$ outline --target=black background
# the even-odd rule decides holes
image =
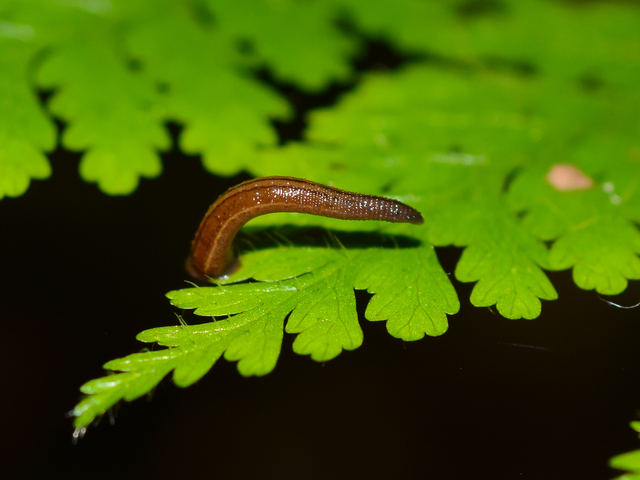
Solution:
[[[2,426],[1,471],[4,478],[161,478],[281,479],[376,478],[601,479],[616,475],[606,464],[611,456],[640,446],[629,425],[640,405],[637,358],[638,310],[621,310],[605,303],[593,292],[582,292],[573,285],[570,272],[550,273],[561,299],[544,303],[541,317],[533,321],[509,321],[485,308],[473,308],[468,301],[472,286],[454,281],[462,303],[460,314],[450,317],[450,329],[444,336],[406,343],[388,336],[384,322],[363,322],[364,346],[321,365],[291,352],[292,336],[287,334],[275,372],[260,378],[241,378],[234,364],[222,360],[197,385],[181,390],[165,379],[150,398],[119,406],[113,427],[106,418],[75,446],[71,442],[72,420],[64,416],[80,398],[78,388],[85,381],[103,375],[101,364],[146,347],[134,339],[140,330],[177,323],[165,292],[186,286],[183,265],[193,235],[207,206],[225,189],[250,177],[217,178],[203,171],[197,158],[184,156],[175,150],[163,156],[164,172],[158,180],[143,180],[135,193],[127,197],[108,197],[77,177],[78,154],[58,150],[51,155],[53,174],[48,181],[33,183],[24,197],[0,200],[1,241],[0,310],[2,318]],[[285,87],[283,91],[300,105],[317,106],[348,88],[342,85],[315,102]],[[452,272],[461,251],[449,247],[437,251],[446,272]],[[291,124],[277,126],[285,138],[295,138],[303,125],[303,108]],[[640,301],[640,289],[637,282],[615,301],[629,305]],[[380,47],[370,65],[393,64]],[[359,292],[359,310],[363,311],[369,295]]]

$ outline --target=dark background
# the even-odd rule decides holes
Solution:
[[[363,322],[364,346],[321,365],[291,352],[292,336],[287,334],[276,370],[262,378],[241,378],[234,364],[221,360],[198,384],[181,390],[166,379],[150,398],[119,406],[112,427],[107,417],[76,445],[72,445],[72,420],[64,416],[80,398],[78,388],[85,381],[103,375],[102,364],[146,347],[134,339],[141,330],[178,323],[164,293],[187,286],[183,265],[193,235],[206,208],[222,191],[250,177],[217,178],[203,171],[197,158],[184,156],[174,149],[163,156],[164,172],[158,180],[143,180],[138,190],[129,197],[108,197],[77,176],[78,154],[58,150],[51,155],[53,174],[48,181],[33,183],[24,197],[0,200],[1,244],[0,298],[2,322],[2,440],[0,474],[5,478],[154,478],[287,479],[368,478],[607,479],[617,474],[606,466],[610,456],[640,447],[636,434],[627,426],[640,406],[637,346],[640,333],[637,310],[621,310],[605,303],[593,292],[580,291],[572,284],[570,271],[550,274],[561,299],[544,303],[541,317],[533,321],[509,321],[486,308],[473,308],[468,301],[472,286],[454,281],[462,303],[460,314],[450,317],[450,329],[444,336],[406,343],[388,336],[384,322]],[[290,123],[277,125],[284,141],[300,137],[308,108],[329,104],[352,85],[334,86],[321,96],[311,97],[281,84],[277,86],[298,106],[298,116]],[[399,61],[382,44],[370,43],[357,68],[395,68]],[[446,271],[452,272],[461,251],[450,247],[437,252]],[[640,289],[637,282],[615,301],[626,305],[640,302]],[[363,312],[369,295],[358,293],[359,310]],[[271,82],[267,71],[256,74]]]

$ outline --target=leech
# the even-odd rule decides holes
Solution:
[[[191,253],[187,261],[187,269],[192,276],[201,280],[207,277],[220,278],[232,273],[238,266],[232,247],[234,238],[245,223],[258,216],[278,212],[296,212],[348,220],[379,220],[391,222],[409,223],[418,225],[424,222],[422,215],[412,207],[395,200],[379,196],[354,193],[298,178],[273,176],[260,178],[242,183],[226,191],[207,211],[192,242]]]

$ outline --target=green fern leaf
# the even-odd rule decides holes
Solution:
[[[191,288],[168,293],[173,305],[186,309],[194,309],[196,315],[228,318],[194,326],[165,327],[148,330],[138,335],[138,341],[155,342],[169,349],[132,355],[104,364],[106,369],[121,372],[89,382],[82,387],[82,392],[88,395],[73,411],[76,428],[83,429],[119,401],[136,398],[153,388],[161,378],[173,370],[174,382],[180,386],[187,386],[201,378],[223,354],[228,361],[238,361],[238,371],[245,376],[264,375],[272,371],[280,354],[283,332],[298,334],[292,347],[295,352],[321,362],[334,358],[344,350],[353,350],[361,345],[363,337],[355,309],[354,288],[366,289],[375,294],[365,316],[375,321],[388,320],[389,333],[405,340],[416,340],[426,335],[440,335],[447,329],[446,315],[456,313],[460,304],[446,275],[439,266],[433,249],[365,250],[342,251],[338,250],[314,249],[288,249],[289,253],[320,258],[323,264],[312,271],[302,267],[290,269],[291,278],[221,286]],[[277,249],[248,253],[244,259],[248,272],[257,265],[268,266]],[[382,260],[382,270],[371,268],[373,259]],[[412,267],[416,261],[426,267],[417,274]]]
[[[22,195],[27,189],[32,179],[45,179],[51,174],[51,168],[44,153],[53,149],[55,145],[55,130],[53,124],[39,107],[33,93],[28,87],[28,63],[32,50],[18,38],[8,38],[9,33],[16,36],[29,35],[29,25],[4,24],[5,32],[0,31],[0,98],[0,109],[3,113],[0,117],[0,200],[5,196],[15,197]]]

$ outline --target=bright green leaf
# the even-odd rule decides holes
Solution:
[[[355,49],[355,42],[345,37],[335,25],[336,11],[329,2],[298,2],[291,0],[269,1],[241,0],[206,0],[223,35],[246,42],[260,64],[270,65],[276,77],[284,81],[293,82],[305,89],[316,90],[326,86],[330,81],[345,80],[350,76],[351,70],[348,65],[349,60]]]
[[[27,27],[13,24],[9,25],[4,24],[4,32],[0,31],[0,113],[0,176],[0,200],[5,196],[20,196],[27,190],[31,179],[45,179],[51,174],[51,168],[43,152],[52,150],[55,145],[55,132],[53,124],[39,107],[34,94],[28,87],[28,61],[32,51],[28,46],[13,38],[3,38],[1,34],[7,35],[13,31],[16,36]]]
[[[632,470],[640,470],[640,451],[634,451],[628,453],[619,455],[610,460],[610,465],[611,467],[619,469]]]
[[[411,0],[397,0],[391,9],[384,0],[363,1],[355,0],[335,0],[335,3],[346,9],[358,29],[372,36],[391,38],[407,51],[443,55],[445,61],[464,62],[470,65],[484,64],[492,68],[511,70],[527,74],[536,73],[564,82],[581,82],[586,86],[597,86],[601,82],[634,89],[640,78],[640,10],[617,2],[595,2],[577,7],[567,2],[548,0],[525,1],[521,0],[503,0],[495,2],[447,0],[435,2]]]
[[[107,34],[98,22],[83,43],[60,46],[40,70],[39,79],[41,85],[51,88],[60,87],[49,104],[52,112],[71,123],[63,136],[63,145],[70,150],[88,150],[81,160],[80,173],[86,181],[96,182],[104,192],[111,194],[127,194],[136,189],[140,176],[150,178],[161,174],[161,165],[157,150],[169,148],[169,139],[153,110],[154,94],[153,85],[124,67],[123,62],[117,58],[114,46],[102,41],[103,36]]]
[[[616,478],[615,480],[640,480],[640,450],[636,450],[631,452],[621,454],[614,457],[609,460],[609,466],[616,469],[629,471],[629,472]],[[631,422],[631,426],[636,432],[640,432],[640,422],[636,421]]]
[[[121,372],[85,384],[81,390],[89,396],[79,404],[73,412],[76,427],[82,429],[120,400],[136,398],[155,386],[161,377],[174,370],[174,383],[184,387],[200,379],[223,354],[227,360],[238,361],[238,371],[245,376],[267,374],[274,368],[279,355],[284,332],[298,334],[292,347],[296,353],[307,355],[318,362],[330,360],[345,350],[351,350],[360,346],[363,339],[355,308],[354,288],[369,290],[374,296],[366,315],[372,320],[387,320],[390,334],[406,340],[415,340],[425,336],[443,334],[447,327],[446,314],[456,313],[459,306],[454,290],[439,266],[433,250],[412,248],[395,250],[353,250],[348,253],[340,250],[304,249],[304,256],[314,258],[316,251],[323,264],[312,271],[301,271],[286,279],[210,287],[199,287],[170,292],[168,296],[174,305],[184,309],[194,309],[197,315],[228,317],[200,325],[155,328],[141,333],[137,339],[146,342],[156,342],[170,349],[136,354],[106,363],[105,369]],[[273,252],[265,250],[246,254],[246,265],[268,264]],[[372,270],[373,261],[382,258],[382,270]],[[417,273],[412,267],[416,261],[426,267]]]
[[[163,8],[144,21],[140,21],[129,37],[128,44],[134,57],[140,60],[145,73],[166,90],[161,102],[164,116],[167,120],[176,120],[186,125],[180,139],[180,146],[186,153],[203,154],[203,164],[209,171],[225,175],[235,174],[248,166],[247,162],[257,147],[274,146],[278,139],[267,118],[285,118],[288,114],[288,106],[278,95],[243,72],[237,64],[240,60],[233,48],[233,41],[216,31],[199,28],[185,6],[175,2],[165,2]]]
[[[425,247],[392,250],[372,249],[363,251],[358,260],[362,267],[357,276],[355,284],[356,289],[365,289],[374,295],[367,308],[365,315],[368,320],[377,321],[386,320],[389,333],[395,337],[408,341],[420,340],[425,335],[436,336],[445,333],[448,326],[447,315],[458,313],[459,303],[455,291],[439,264],[433,248]]]
[[[523,225],[543,240],[555,240],[549,256],[549,268],[561,270],[573,267],[573,279],[580,288],[594,289],[603,294],[612,295],[620,293],[626,288],[628,279],[640,279],[640,234],[633,222],[635,218],[628,218],[625,205],[637,199],[638,169],[630,165],[627,169],[620,169],[621,161],[604,176],[601,185],[585,191],[559,192],[546,182],[544,171],[534,170],[519,177],[512,187],[512,199],[518,208],[528,210]],[[618,178],[619,182],[610,181],[614,172],[624,173],[625,178]]]

